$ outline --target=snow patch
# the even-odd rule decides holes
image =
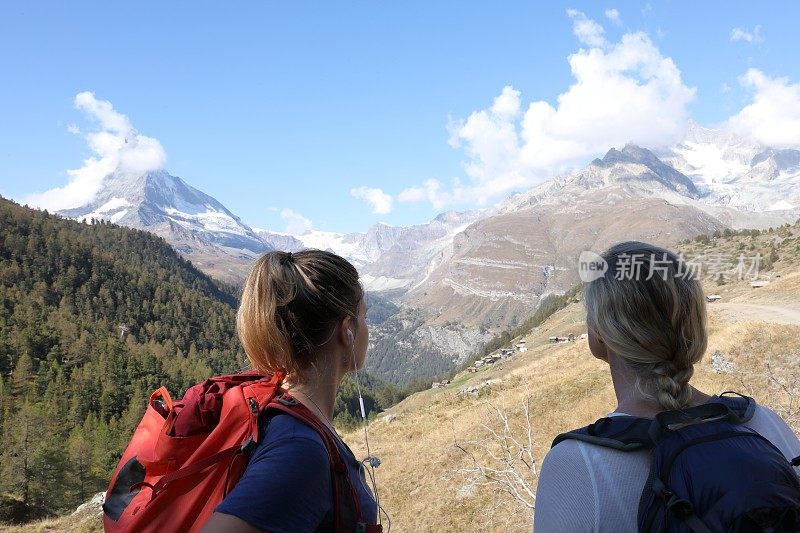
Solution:
[[[127,208],[133,205],[126,198],[114,197],[102,205],[92,212],[75,218],[75,220],[82,221],[90,221],[93,217],[96,221],[101,219],[115,223],[124,217],[129,212]]]
[[[768,207],[765,211],[771,211],[786,210],[793,209],[796,207],[785,200],[781,200]]]
[[[201,225],[205,230],[212,232],[219,232],[230,233],[244,236],[246,235],[239,223],[226,213],[213,210],[208,210],[204,212],[195,214],[184,212],[174,208],[165,208],[164,211],[172,220],[184,226],[188,222]]]
[[[99,213],[103,213],[113,211],[122,207],[128,207],[132,205],[127,199],[118,197],[114,197],[104,204],[95,211]]]
[[[330,250],[339,255],[344,257],[353,262],[358,266],[373,262],[361,245],[360,241],[353,239],[352,235],[314,230],[311,230],[303,234],[294,237],[302,242],[305,247],[323,250]]]
[[[364,287],[368,291],[383,291],[401,288],[410,284],[413,280],[393,278],[385,276],[374,276],[369,274],[365,274],[360,277],[360,279]]]
[[[726,149],[714,144],[703,144],[692,142],[685,142],[683,146],[674,149],[675,153],[681,156],[691,169],[677,169],[685,170],[687,174],[706,185],[728,181],[745,173],[750,169],[748,165],[734,159],[726,158]]]
[[[128,212],[128,208],[113,214],[110,218],[111,223],[115,223],[122,219]]]

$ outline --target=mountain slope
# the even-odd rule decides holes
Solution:
[[[513,467],[535,492],[538,468],[556,434],[596,421],[617,405],[607,365],[591,356],[586,339],[553,344],[548,337],[585,333],[585,314],[581,303],[574,303],[550,316],[542,325],[509,342],[509,346],[525,339],[528,350],[478,372],[457,374],[449,385],[412,395],[369,426],[371,452],[381,458],[382,464],[376,473],[382,501],[397,531],[530,531],[533,511],[514,498],[501,484],[491,482]],[[709,345],[704,359],[697,367],[692,383],[710,394],[732,389],[751,396],[779,413],[800,432],[800,391],[796,378],[800,373],[800,323],[738,315],[711,303],[709,309]],[[767,273],[773,281],[766,287],[753,289],[748,281],[704,282],[706,294],[723,294],[722,304],[795,309],[800,298],[800,222],[769,231],[723,232],[674,246],[694,258],[736,255],[742,250],[770,255],[773,249],[778,258]],[[358,458],[365,455],[363,432],[352,432],[344,436]],[[523,464],[519,459],[526,457],[530,426],[534,465]],[[496,469],[493,476],[481,476],[477,465]],[[506,432],[516,441],[502,439]]]
[[[235,281],[243,279],[248,264],[259,254],[270,249],[255,232],[214,198],[186,184],[183,180],[164,171],[150,171],[142,175],[111,174],[104,179],[103,185],[93,201],[83,206],[58,212],[63,216],[79,220],[102,219],[132,228],[143,229],[165,238],[185,256],[195,261],[201,268],[216,275],[221,279]]]
[[[92,494],[105,489],[121,452],[141,418],[151,392],[164,385],[176,399],[189,387],[211,376],[235,372],[249,367],[239,344],[235,328],[236,289],[210,279],[182,257],[164,240],[147,232],[101,222],[87,224],[32,210],[0,198],[0,441],[0,522],[22,520],[72,509]],[[362,376],[361,388],[366,406],[371,410],[388,407],[406,394],[371,376]],[[337,424],[344,428],[355,424],[356,386],[348,377],[340,388],[336,404]],[[380,320],[382,308],[391,313],[391,305],[370,300],[375,307],[368,315],[370,320]]]
[[[31,210],[0,198],[0,405],[0,509],[4,509],[8,493],[19,499],[17,519],[68,509],[105,487],[122,448],[142,414],[149,393],[164,384],[175,394],[208,376],[241,368],[245,362],[235,334],[235,296],[231,289],[209,278],[176,253],[164,240],[149,233],[104,223],[86,224]]]
[[[577,260],[581,251],[602,248],[616,241],[633,238],[664,244],[674,243],[684,238],[725,228],[725,224],[688,201],[699,193],[688,178],[659,161],[652,152],[630,145],[619,151],[611,149],[603,160],[596,160],[584,170],[517,195],[496,207],[493,213],[474,223],[455,237],[452,255],[404,298],[405,304],[430,311],[435,324],[452,321],[474,327],[495,328],[513,325],[533,313],[538,302],[544,295],[562,293],[577,282]]]
[[[635,239],[668,246],[687,238],[728,228],[777,226],[798,217],[792,210],[758,212],[708,202],[713,193],[660,159],[654,152],[629,144],[621,150],[614,149],[574,174],[558,177],[528,191],[513,196],[493,208],[453,237],[453,242],[429,266],[420,282],[396,298],[403,309],[384,323],[376,334],[376,354],[369,366],[389,379],[403,384],[417,376],[435,377],[440,372],[459,364],[497,332],[517,324],[533,314],[542,299],[550,294],[561,294],[578,281],[577,261],[582,250],[600,250],[617,241]],[[777,152],[764,155],[761,165],[778,157],[783,166],[794,165],[794,153]],[[752,188],[743,191],[751,195]]]
[[[628,144],[622,151],[611,149],[603,159],[598,159],[579,172],[551,180],[526,192],[514,195],[456,237],[453,257],[411,293],[406,301],[422,300],[425,307],[463,309],[462,305],[437,305],[428,298],[433,291],[439,295],[451,293],[491,300],[512,299],[530,304],[547,291],[558,292],[577,280],[575,271],[565,277],[559,273],[574,270],[579,251],[603,247],[617,240],[636,238],[666,244],[691,236],[720,229],[750,224],[755,227],[778,225],[797,217],[791,211],[762,213],[750,212],[705,203],[705,195],[691,179],[663,162],[651,151]],[[784,162],[794,163],[794,155],[781,152]],[[471,309],[472,324],[483,318]],[[454,318],[445,314],[443,320]]]

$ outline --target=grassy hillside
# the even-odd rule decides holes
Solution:
[[[528,405],[534,466],[530,471],[521,461],[512,461],[515,471],[535,490],[537,465],[545,455],[555,434],[592,422],[612,410],[616,405],[607,365],[591,357],[586,339],[564,344],[549,344],[548,336],[585,333],[585,313],[580,303],[572,303],[523,336],[530,350],[510,360],[473,374],[459,373],[448,388],[428,390],[411,396],[390,410],[393,420],[381,419],[370,425],[370,448],[384,462],[376,472],[383,505],[391,514],[394,531],[530,531],[533,511],[504,491],[504,487],[475,471],[474,457],[480,465],[505,470],[502,444],[507,444],[512,455],[524,455],[528,437],[524,405]],[[751,288],[749,278],[740,281],[729,275],[723,285],[714,280],[703,280],[706,293],[723,295],[721,301],[709,304],[710,336],[707,354],[698,367],[693,384],[713,394],[732,389],[747,394],[777,411],[800,432],[800,282],[799,223],[770,231],[710,236],[679,245],[686,257],[725,255],[742,250],[759,252],[773,260],[761,277],[771,281],[765,288]],[[355,433],[347,437],[358,457],[365,455],[363,435]],[[710,364],[713,356],[734,365],[731,373],[717,373]],[[505,423],[498,413],[508,415],[508,435],[517,440],[503,439]]]
[[[551,345],[547,338],[585,332],[585,315],[581,304],[573,301],[521,336],[529,347],[528,351],[474,374],[458,373],[448,387],[416,393],[387,411],[369,426],[371,450],[384,462],[376,472],[382,503],[391,515],[393,532],[448,531],[530,531],[533,511],[476,468],[476,464],[502,472],[493,479],[516,477],[535,491],[537,469],[555,434],[592,422],[616,406],[607,366],[590,355],[586,340]],[[800,256],[797,252],[800,223],[768,232],[730,234],[698,239],[679,245],[686,257],[718,255],[749,248],[773,255],[769,270],[760,276],[771,281],[766,287],[752,288],[749,280],[728,276],[721,285],[716,279],[703,281],[706,294],[721,294],[722,300],[709,304],[710,336],[707,355],[698,366],[693,384],[713,394],[732,389],[748,394],[780,413],[800,432]],[[83,531],[100,530],[98,517],[81,522],[71,517],[9,531],[42,531],[73,527]],[[344,435],[358,458],[366,455],[362,432],[356,431]],[[507,454],[524,459],[529,451],[533,463],[498,460]],[[712,368],[712,360],[728,363],[725,373]],[[523,500],[535,501],[523,493]]]

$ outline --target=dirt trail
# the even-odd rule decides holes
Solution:
[[[716,312],[718,316],[727,321],[740,321],[744,320],[753,321],[762,321],[781,324],[789,324],[800,325],[800,304],[762,304],[731,302],[718,302],[708,305],[709,311]]]

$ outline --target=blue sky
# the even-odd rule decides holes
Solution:
[[[688,2],[615,3],[581,2],[408,2],[242,2],[232,5],[208,2],[4,2],[0,7],[0,195],[47,206],[40,193],[70,184],[87,158],[103,159],[87,142],[87,136],[109,129],[107,102],[144,141],[153,140],[163,152],[158,164],[216,198],[250,225],[282,231],[288,227],[357,232],[380,220],[402,225],[425,222],[443,210],[484,207],[559,172],[581,165],[611,147],[631,140],[648,146],[669,143],[689,117],[704,125],[752,131],[756,120],[763,131],[781,131],[774,144],[800,145],[800,85],[800,66],[795,29],[800,3]],[[86,90],[94,95],[89,103],[76,107],[76,96]],[[784,121],[796,111],[797,124]]]

